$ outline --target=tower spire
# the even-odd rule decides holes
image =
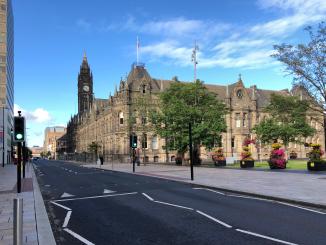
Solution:
[[[83,61],[86,61],[87,63],[87,58],[86,51],[84,49]]]

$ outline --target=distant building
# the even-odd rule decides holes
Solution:
[[[131,133],[138,135],[138,151],[142,161],[159,162],[174,161],[177,153],[172,151],[167,152],[164,148],[165,140],[156,135],[151,125],[142,114],[137,101],[144,98],[149,107],[157,106],[159,94],[168,88],[177,79],[165,80],[152,78],[143,64],[134,64],[128,76],[120,81],[119,87],[116,87],[115,93],[107,99],[98,99],[93,97],[93,78],[86,57],[84,57],[78,78],[78,114],[72,117],[67,125],[67,136],[66,141],[68,154],[74,154],[82,160],[89,150],[89,145],[95,141],[99,146],[99,154],[103,154],[105,161],[112,161],[129,162],[131,152],[129,138]],[[269,103],[273,93],[291,96],[296,95],[303,96],[302,89],[295,87],[291,90],[270,90],[260,89],[255,86],[245,87],[240,76],[238,81],[225,85],[204,84],[208,90],[216,94],[220,100],[224,102],[229,111],[225,118],[228,132],[222,133],[222,146],[227,157],[232,157],[238,160],[242,151],[243,142],[247,138],[252,138],[256,136],[251,134],[251,129],[269,115],[264,110]],[[309,112],[306,120],[318,131],[314,136],[304,139],[308,143],[320,143],[325,149],[325,136],[324,129],[320,123],[324,117],[309,116]],[[255,159],[268,159],[271,149],[269,145],[264,146],[258,142],[250,147]],[[288,150],[296,152],[299,158],[305,158],[307,153],[310,149],[303,145],[291,143]],[[210,153],[204,148],[200,148],[201,159],[210,159]]]
[[[56,126],[52,127],[48,127],[45,129],[44,136],[44,140],[43,151],[46,152],[50,152],[52,158],[56,158],[57,144],[57,139],[61,138],[66,132],[66,128],[61,126]]]
[[[14,103],[14,22],[12,6],[11,0],[0,0],[0,154],[0,163],[7,163],[11,162],[12,142],[11,131],[13,127]]]
[[[43,147],[38,146],[34,146],[29,149],[32,151],[32,156],[35,157],[40,157],[42,152],[43,152]]]

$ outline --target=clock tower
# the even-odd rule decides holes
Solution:
[[[93,99],[93,76],[91,71],[87,60],[86,54],[85,52],[82,63],[80,67],[80,71],[78,75],[78,114],[82,114],[90,109],[92,105]]]

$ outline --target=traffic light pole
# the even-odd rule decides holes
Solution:
[[[23,178],[25,178],[25,172],[26,158],[27,158],[26,155],[26,149],[25,140],[23,143],[22,149],[22,153],[23,157],[22,158],[23,162],[22,160],[23,166]]]
[[[189,148],[190,160],[191,176],[191,180],[194,180],[193,165],[193,155],[192,140],[192,127],[190,122],[189,125]]]
[[[21,168],[22,152],[22,146],[21,142],[17,142],[18,159],[17,164],[17,193],[20,193],[21,191]]]
[[[132,148],[132,156],[133,168],[133,172],[135,172],[135,150],[136,149]]]

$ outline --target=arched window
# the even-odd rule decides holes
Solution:
[[[155,134],[152,138],[152,149],[156,149],[154,150],[158,149],[158,139],[156,135]]]
[[[123,112],[119,112],[119,124],[122,125],[123,125],[124,121],[124,117]]]

